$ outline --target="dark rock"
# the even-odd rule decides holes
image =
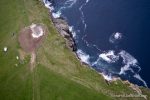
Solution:
[[[69,48],[73,51],[76,51],[77,49],[76,44],[73,38],[72,34],[69,30],[69,26],[67,22],[62,18],[53,18],[52,20],[59,33],[67,40],[66,43]]]

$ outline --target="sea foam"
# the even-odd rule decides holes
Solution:
[[[69,30],[72,34],[72,35],[75,40],[77,36],[75,31],[73,27],[74,26],[69,26]]]
[[[61,14],[60,10],[59,12],[58,10],[55,14],[53,11],[52,16],[55,18],[60,18]]]
[[[90,56],[89,55],[82,51],[83,50],[78,49],[76,53],[77,53],[78,57],[82,60],[81,61],[87,64],[90,64],[90,60],[89,62]]]
[[[114,80],[113,79],[111,75],[107,75],[103,74],[101,75],[103,76],[105,80],[110,81]]]
[[[54,6],[53,8],[52,3],[47,0],[43,0],[45,7],[49,9],[50,11],[54,10]]]
[[[144,86],[147,87],[148,87],[146,82],[143,80],[139,74],[135,74],[134,77],[143,82]]]
[[[119,72],[120,76],[121,74],[125,74],[125,72],[129,70],[134,73],[133,68],[132,70],[131,66],[137,66],[138,62],[134,57],[124,50],[123,50],[118,54],[122,57],[124,66],[122,68],[121,66],[121,71]]]
[[[115,55],[115,51],[111,50],[107,51],[109,52],[102,53],[98,56],[103,59],[105,61],[109,63],[114,63],[119,60],[119,56],[117,55]]]

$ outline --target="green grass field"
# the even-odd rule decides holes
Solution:
[[[115,98],[111,95],[132,94],[138,94],[127,85],[123,84],[123,82],[118,80],[118,81],[110,83],[110,85],[106,84],[106,83],[102,76],[97,73],[96,71],[92,70],[87,66],[80,63],[72,52],[67,48],[65,44],[65,40],[58,34],[51,21],[49,15],[48,9],[46,9],[40,0],[0,0],[0,100],[144,100],[144,98]],[[28,56],[22,61],[16,59],[16,56],[19,56],[19,50],[21,49],[18,42],[18,35],[20,30],[26,26],[27,26],[33,23],[42,23],[46,25],[49,31],[47,36],[41,45],[36,52],[37,56],[35,69],[31,72],[29,67],[30,67],[29,61],[30,57]],[[148,100],[150,100],[150,89],[141,88],[144,95],[148,95]],[[4,53],[3,49],[5,46],[8,47],[8,51]]]

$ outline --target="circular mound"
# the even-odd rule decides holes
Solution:
[[[45,29],[43,25],[37,24],[33,24],[21,30],[19,36],[19,41],[20,45],[24,51],[28,52],[32,52],[35,51],[35,50],[39,45],[40,44],[45,33]]]

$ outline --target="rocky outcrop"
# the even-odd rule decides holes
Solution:
[[[69,48],[73,51],[76,51],[77,49],[76,44],[73,38],[71,31],[69,30],[69,26],[67,22],[62,18],[52,18],[52,20],[59,33],[66,39],[66,43]]]

